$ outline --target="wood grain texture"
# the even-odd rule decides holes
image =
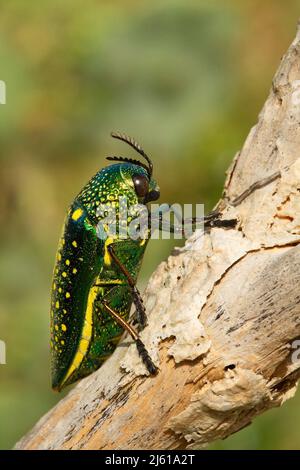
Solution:
[[[256,125],[251,130],[242,150],[236,156],[228,172],[223,197],[218,206],[227,218],[238,217],[237,229],[214,229],[203,236],[200,231],[195,232],[182,249],[177,249],[153,274],[144,295],[144,301],[149,317],[149,325],[141,336],[161,371],[156,377],[148,377],[131,340],[126,336],[111,358],[95,373],[82,381],[46,415],[35,426],[17,445],[17,449],[159,449],[200,448],[217,439],[226,437],[247,425],[258,415],[270,408],[280,405],[294,394],[300,374],[300,363],[293,349],[293,342],[300,338],[300,141],[300,35],[299,31],[275,75],[270,93]],[[282,176],[269,185],[256,191],[237,207],[231,207],[229,202],[258,180],[279,170]]]

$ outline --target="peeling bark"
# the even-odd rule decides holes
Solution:
[[[17,445],[18,449],[153,449],[200,448],[217,439],[224,438],[249,424],[255,417],[270,408],[280,405],[294,394],[300,374],[300,362],[292,359],[293,341],[300,337],[300,134],[300,36],[299,32],[283,59],[275,76],[270,94],[255,126],[251,130],[242,150],[236,156],[227,176],[223,197],[218,206],[226,218],[238,218],[238,228],[229,230],[215,229],[204,235],[197,230],[182,249],[177,249],[153,274],[143,296],[150,324],[141,335],[160,371],[156,377],[149,377],[127,335],[109,360],[96,372],[82,381],[46,415],[35,426]],[[235,208],[228,203],[256,181],[277,172],[281,171],[281,177],[255,192]]]

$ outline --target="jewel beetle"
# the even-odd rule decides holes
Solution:
[[[58,247],[54,269],[51,296],[51,365],[52,387],[58,391],[95,371],[112,353],[116,347],[124,330],[129,332],[135,342],[141,358],[150,374],[155,374],[157,369],[135,329],[128,323],[129,313],[133,302],[136,309],[136,318],[142,328],[146,323],[146,313],[136,282],[149,237],[149,232],[136,239],[120,237],[119,230],[113,236],[99,237],[99,224],[104,232],[108,229],[99,215],[99,206],[104,205],[114,208],[116,214],[121,213],[120,201],[126,200],[127,209],[139,204],[147,208],[147,204],[158,199],[160,195],[160,189],[153,176],[153,164],[149,157],[135,140],[123,134],[111,133],[113,137],[126,143],[138,152],[143,161],[125,157],[107,157],[115,162],[100,170],[81,190],[68,209]],[[220,214],[212,213],[203,219],[206,226],[233,227],[236,221],[232,220],[220,220]],[[158,219],[158,228],[162,228],[162,218],[160,213]],[[126,221],[134,219],[135,214],[131,212]]]

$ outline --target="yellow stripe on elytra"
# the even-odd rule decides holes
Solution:
[[[92,335],[92,325],[93,305],[97,295],[98,287],[92,287],[89,293],[85,315],[85,319],[82,331],[81,336],[77,350],[73,360],[61,384],[61,388],[64,383],[68,380],[75,370],[77,370],[81,364],[87,352],[90,342]]]
[[[80,208],[79,208],[75,210],[72,215],[72,219],[75,221],[76,221],[82,216],[83,212],[84,211]]]

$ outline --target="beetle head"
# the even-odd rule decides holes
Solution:
[[[140,161],[132,158],[115,156],[106,158],[111,161],[130,163],[131,172],[130,177],[132,178],[133,186],[139,202],[146,204],[151,201],[157,200],[160,196],[160,191],[158,185],[152,177],[153,171],[153,164],[150,158],[136,141],[132,138],[124,134],[117,132],[112,132],[111,136],[126,143],[133,148],[145,159],[146,163]]]

